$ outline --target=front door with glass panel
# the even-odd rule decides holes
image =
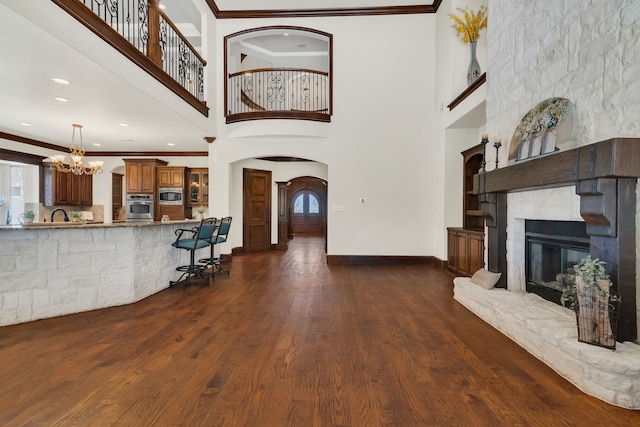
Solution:
[[[313,192],[308,190],[303,190],[295,194],[292,200],[291,212],[292,230],[293,233],[322,233],[321,200],[319,196]]]

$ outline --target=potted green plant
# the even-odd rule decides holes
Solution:
[[[78,211],[72,211],[70,212],[69,213],[69,217],[71,218],[71,222],[81,222],[82,220],[82,213]]]
[[[23,215],[22,220],[24,224],[29,224],[34,222],[35,216],[34,212],[32,210],[28,210],[23,213]]]
[[[621,300],[612,290],[612,284],[606,270],[604,261],[587,256],[583,258],[574,267],[574,275],[566,280],[561,300],[564,305],[574,309],[576,314],[579,341],[597,345],[608,348],[615,349],[615,335],[617,323],[617,309]]]

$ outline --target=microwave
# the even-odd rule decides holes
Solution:
[[[183,205],[183,188],[159,188],[159,205]]]

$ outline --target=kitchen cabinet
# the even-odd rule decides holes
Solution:
[[[112,219],[116,220],[123,205],[123,174],[116,173],[112,173]]]
[[[167,166],[167,162],[156,159],[123,159],[125,163],[126,191],[127,194],[155,194],[157,186],[156,183],[156,167]]]
[[[169,219],[173,221],[178,220],[184,220],[188,217],[187,212],[186,206],[182,205],[159,205],[159,221],[165,215],[169,216]]]
[[[178,188],[183,188],[186,181],[186,177],[187,167],[173,167],[165,166],[163,167],[157,167],[157,177],[158,183],[157,184],[159,188],[169,187]]]
[[[76,175],[72,173],[68,173],[60,172],[54,169],[45,168],[43,179],[43,206],[92,206],[92,193],[93,175]]]
[[[448,268],[456,274],[464,276],[470,276],[484,266],[484,233],[479,231],[470,230],[461,228],[447,228],[448,257],[447,258]]]
[[[119,208],[123,206],[122,186],[123,180],[123,175],[116,173],[112,173],[112,206],[115,208]]]
[[[194,168],[189,171],[189,193],[188,206],[195,206],[208,205],[208,195],[209,191],[208,184],[209,186],[208,168]]]

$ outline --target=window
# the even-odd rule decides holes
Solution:
[[[316,196],[308,191],[304,191],[295,197],[293,204],[293,214],[320,214],[320,205],[318,200]]]

